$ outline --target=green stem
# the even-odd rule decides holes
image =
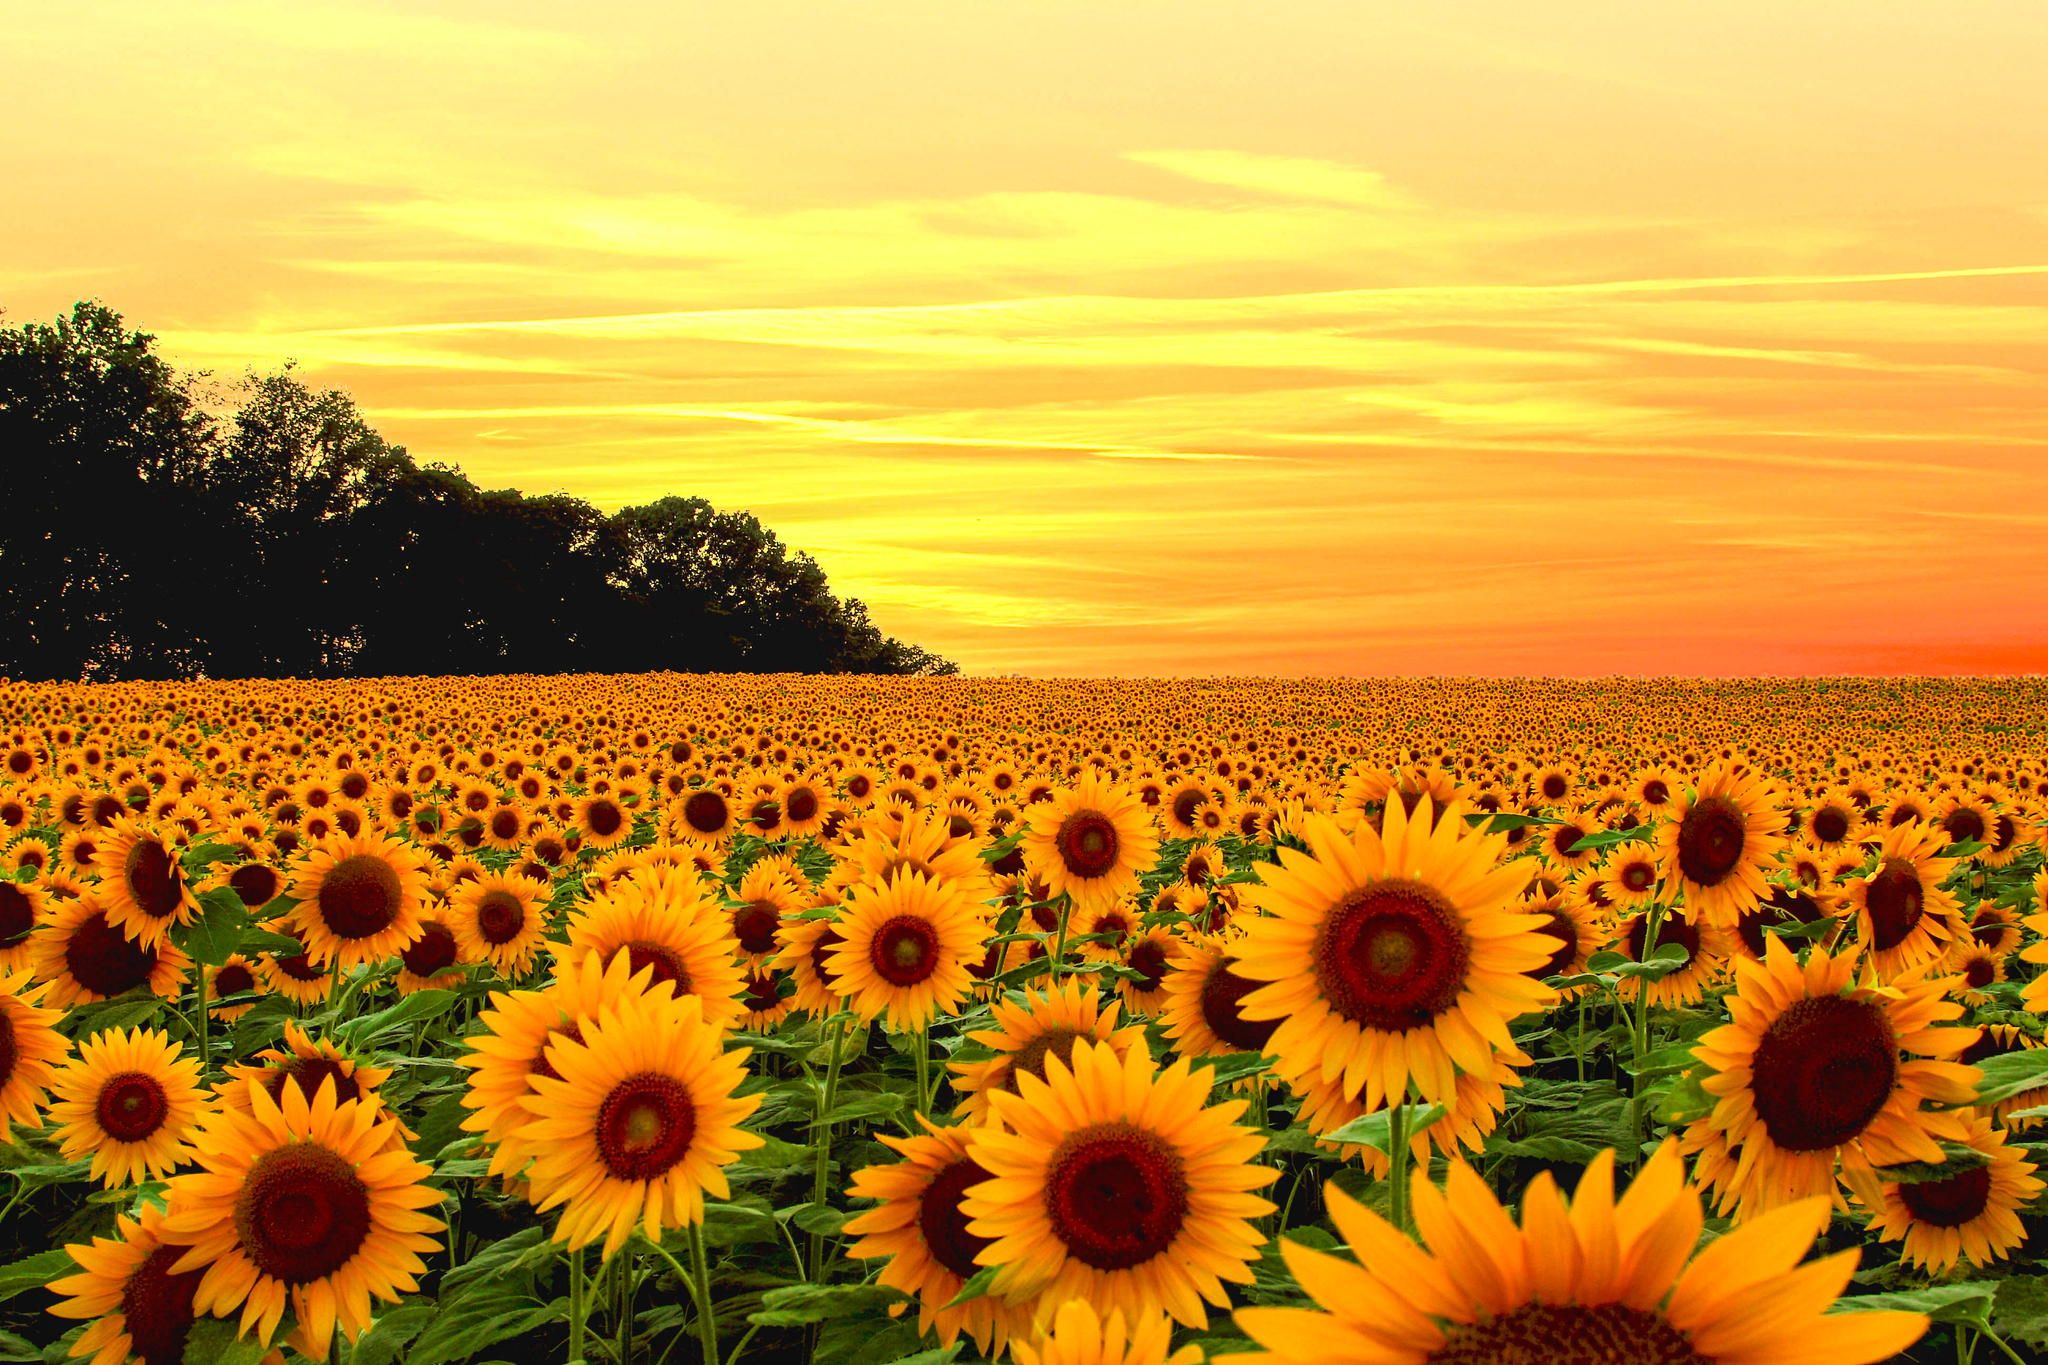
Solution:
[[[826,1032],[830,1045],[825,1083],[821,1091],[816,1117],[814,1175],[812,1202],[819,1205],[826,1202],[832,1128],[827,1119],[834,1106],[845,1041],[846,1021],[842,1015],[836,1015],[828,1022]],[[809,1236],[807,1264],[812,1283],[823,1283],[823,1231],[813,1231]]]
[[[617,1356],[619,1365],[629,1365],[633,1335],[633,1308],[634,1292],[633,1277],[637,1261],[630,1242],[626,1254],[617,1258],[617,1274],[614,1310],[616,1318]]]
[[[1389,1202],[1390,1220],[1396,1228],[1404,1233],[1408,1231],[1407,1209],[1408,1199],[1408,1169],[1410,1158],[1407,1130],[1406,1093],[1394,1097],[1389,1112]]]
[[[195,1025],[200,1070],[202,1077],[210,1066],[210,1053],[209,1049],[207,971],[204,964],[195,963],[197,1007]]]
[[[578,1365],[585,1360],[585,1327],[588,1308],[584,1266],[584,1251],[579,1248],[569,1254],[570,1280],[570,1309],[568,1355],[569,1365]]]
[[[746,1333],[742,1336],[733,1349],[726,1357],[726,1365],[735,1365],[744,1349],[760,1329],[758,1325],[750,1325]]]
[[[1652,983],[1648,977],[1638,979],[1635,1015],[1632,1025],[1631,1093],[1630,1110],[1632,1138],[1631,1151],[1627,1154],[1629,1167],[1633,1169],[1640,1164],[1643,1134],[1642,1064],[1648,1050],[1649,993]],[[1641,961],[1648,962],[1656,949],[1664,907],[1653,903],[1648,912]]]
[[[2019,1365],[2026,1365],[2025,1358],[2018,1354],[2014,1348],[1996,1333],[1988,1329],[1982,1329],[1981,1333],[1984,1338],[1990,1341],[2009,1359]]]
[[[1063,893],[1061,897],[1061,906],[1057,924],[1055,949],[1049,961],[1049,976],[1056,982],[1058,977],[1063,970],[1071,906],[1071,896]]]
[[[699,1332],[705,1365],[718,1365],[717,1329],[709,1266],[701,1225],[692,1222],[688,1228],[689,1247],[699,1303]]]
[[[916,1070],[916,1114],[922,1117],[929,1115],[931,1099],[929,1044],[928,1029],[920,1028],[914,1034],[913,1054]]]

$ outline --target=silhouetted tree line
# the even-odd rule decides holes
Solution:
[[[228,414],[202,378],[179,373],[152,350],[153,339],[94,302],[49,325],[0,326],[0,675],[27,678],[225,677],[659,670],[950,673],[952,663],[879,632],[859,600],[835,598],[811,557],[790,551],[751,515],[717,511],[700,498],[670,497],[608,515],[573,497],[480,489],[451,466],[419,463],[371,429],[344,392],[311,390],[288,371],[247,380]]]

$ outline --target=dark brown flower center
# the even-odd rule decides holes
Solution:
[[[728,818],[728,806],[722,794],[708,790],[699,790],[686,799],[683,806],[683,819],[692,829],[705,834],[716,833],[724,828]]]
[[[1755,908],[1740,915],[1735,928],[1738,936],[1753,956],[1763,958],[1766,948],[1767,930],[1770,926],[1791,923],[1811,923],[1822,918],[1826,913],[1814,897],[1802,889],[1774,886],[1768,899]]]
[[[128,940],[118,929],[110,925],[104,912],[97,912],[79,923],[70,936],[65,949],[66,966],[73,978],[87,990],[101,996],[117,996],[148,980],[156,964],[157,954],[154,949],[144,949]]]
[[[418,940],[401,951],[400,958],[406,970],[416,976],[429,978],[455,965],[458,955],[457,942],[451,929],[437,921],[426,921],[421,924],[422,934]]]
[[[1068,1136],[1052,1156],[1043,1197],[1053,1231],[1071,1255],[1097,1270],[1122,1270],[1143,1264],[1169,1251],[1187,1218],[1189,1190],[1180,1155],[1159,1135],[1125,1122],[1093,1125]]]
[[[764,954],[774,951],[777,946],[780,915],[775,906],[766,902],[756,901],[743,905],[733,912],[733,925],[735,936],[742,950],[751,954]]]
[[[0,948],[11,947],[22,941],[35,925],[34,907],[30,897],[12,882],[0,881]]]
[[[173,1276],[169,1269],[190,1249],[184,1246],[163,1246],[157,1248],[131,1273],[122,1290],[120,1304],[132,1356],[139,1357],[143,1365],[181,1365],[188,1335],[195,1318],[194,1300],[204,1267]]]
[[[1922,917],[1925,893],[1915,863],[1903,858],[1890,858],[1869,879],[1866,889],[1866,904],[1871,921],[1873,946],[1879,950],[1887,950],[1904,941],[1918,925]]]
[[[101,1128],[113,1139],[124,1142],[136,1142],[148,1137],[162,1127],[169,1114],[168,1098],[158,1079],[142,1073],[131,1072],[114,1075],[102,1087],[96,1104],[96,1118]]]
[[[1411,879],[1386,879],[1352,892],[1326,917],[1312,948],[1313,967],[1323,994],[1335,1011],[1355,1023],[1387,1032],[1422,1028],[1455,1004],[1464,985],[1471,949],[1454,909],[1435,888]]]
[[[1576,958],[1578,946],[1578,925],[1562,908],[1554,906],[1531,907],[1531,913],[1544,914],[1547,922],[1532,932],[1557,939],[1560,945],[1543,964],[1527,971],[1526,975],[1539,980],[1564,972]]]
[[[1075,1043],[1084,1035],[1069,1027],[1058,1026],[1049,1029],[1033,1038],[1013,1055],[1010,1066],[1002,1072],[997,1087],[1008,1093],[1019,1093],[1019,1074],[1029,1074],[1041,1080],[1046,1079],[1047,1057],[1055,1057],[1070,1067]]]
[[[828,965],[828,957],[845,942],[836,929],[828,926],[819,935],[812,945],[808,956],[811,965],[820,982],[830,988],[836,981],[839,974]]]
[[[309,957],[303,953],[294,956],[275,959],[275,965],[285,974],[296,980],[310,982],[322,980],[327,974],[323,969],[312,963]]]
[[[357,939],[373,936],[387,929],[398,915],[402,898],[402,885],[397,871],[384,859],[371,854],[354,854],[338,860],[323,877],[317,896],[318,911],[327,928],[340,939]]]
[[[1987,1166],[1972,1169],[1946,1179],[1903,1184],[1898,1187],[1901,1199],[1917,1221],[1944,1228],[1960,1227],[1982,1214],[1989,1205],[1992,1188],[1992,1170]]]
[[[264,1088],[273,1100],[281,1102],[285,1085],[288,1081],[297,1088],[309,1104],[316,1099],[322,1084],[331,1078],[334,1083],[336,1104],[360,1098],[361,1090],[350,1068],[345,1068],[339,1060],[323,1056],[290,1058],[267,1069],[263,1078]]]
[[[585,824],[590,831],[600,837],[607,837],[619,831],[625,822],[624,812],[616,803],[608,799],[599,799],[590,804],[585,814]]]
[[[681,956],[669,946],[649,940],[637,939],[622,944],[620,949],[629,955],[629,974],[636,975],[643,969],[652,968],[651,985],[670,984],[678,997],[690,992],[693,984],[691,976]]]
[[[1107,875],[1118,863],[1119,840],[1114,823],[1101,812],[1082,810],[1068,817],[1059,828],[1054,842],[1069,875],[1084,879],[1096,879]]]
[[[501,889],[492,889],[479,898],[476,910],[476,920],[479,933],[488,944],[502,945],[519,937],[526,924],[526,912],[523,902],[516,896]]]
[[[1641,793],[1643,801],[1651,806],[1661,806],[1670,800],[1669,786],[1662,779],[1652,779],[1642,784]]]
[[[1712,1365],[1712,1361],[1695,1350],[1688,1337],[1658,1314],[1613,1303],[1595,1307],[1531,1303],[1472,1325],[1451,1327],[1446,1343],[1427,1357],[1427,1365],[1615,1365]]]
[[[181,871],[161,840],[153,836],[145,836],[137,841],[128,853],[123,869],[124,882],[130,894],[143,913],[153,918],[163,918],[174,914],[181,904],[183,885]]]
[[[256,979],[248,967],[240,963],[230,963],[221,967],[212,980],[215,996],[224,998],[247,993],[255,989]]]
[[[1667,910],[1659,923],[1655,946],[1677,943],[1685,949],[1688,962],[1698,957],[1700,946],[1700,935],[1696,926],[1683,914],[1675,910]],[[1638,915],[1628,921],[1625,936],[1629,958],[1642,962],[1650,948],[1648,940],[1648,916]]]
[[[1141,974],[1142,979],[1131,983],[1136,990],[1147,993],[1159,990],[1170,964],[1166,948],[1154,938],[1143,938],[1132,944],[1126,958],[1126,965]]]
[[[1982,813],[1964,805],[1952,811],[1942,821],[1942,825],[1953,843],[1982,842],[1986,833],[1986,823]]]
[[[968,1231],[968,1219],[959,1206],[966,1190],[989,1179],[987,1171],[971,1160],[963,1157],[938,1172],[919,1198],[918,1225],[932,1259],[960,1279],[969,1279],[980,1269],[974,1258],[992,1242]]]
[[[1811,823],[1812,834],[1823,844],[1840,843],[1850,832],[1851,816],[1839,806],[1829,805],[1814,813]]]
[[[1723,881],[1741,862],[1747,831],[1747,821],[1740,807],[1730,797],[1710,796],[1697,801],[1681,820],[1677,841],[1680,870],[1686,878],[1697,885],[1711,887]]]
[[[372,1226],[369,1192],[352,1167],[340,1155],[317,1143],[299,1140],[260,1156],[248,1172],[233,1215],[242,1248],[262,1272],[295,1287],[335,1274],[363,1248]]]
[[[1280,1020],[1246,1020],[1239,1007],[1245,997],[1265,984],[1239,975],[1231,969],[1235,959],[1226,956],[1213,966],[1204,980],[1199,995],[1199,1005],[1204,1023],[1227,1046],[1241,1052],[1261,1053],[1280,1024]]]
[[[929,921],[916,916],[900,915],[884,923],[875,933],[870,946],[871,965],[884,980],[898,987],[914,985],[927,979],[936,971],[939,961],[939,940],[935,928]]]
[[[626,1181],[652,1180],[670,1169],[687,1154],[696,1131],[696,1108],[686,1088],[676,1078],[656,1073],[643,1073],[627,1077],[614,1086],[600,1106],[596,1122],[596,1142],[601,1159],[613,1177]]]
[[[261,863],[247,863],[235,869],[229,876],[228,883],[247,908],[258,908],[267,903],[277,895],[280,879],[275,870]]]
[[[1753,1059],[1753,1103],[1771,1141],[1790,1151],[1818,1151],[1840,1146],[1861,1134],[1890,1098],[1900,1073],[1897,1046],[1890,1024],[1878,1005],[1840,995],[1796,1001],[1766,1029]]]

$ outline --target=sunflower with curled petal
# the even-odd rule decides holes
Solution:
[[[371,1298],[392,1302],[417,1289],[423,1254],[438,1250],[442,1221],[423,1212],[442,1203],[443,1193],[423,1183],[432,1173],[406,1151],[395,1122],[360,1100],[337,1104],[331,1081],[309,1103],[298,1087],[285,1087],[281,1105],[258,1085],[249,1085],[248,1109],[225,1108],[207,1114],[195,1141],[201,1170],[173,1177],[167,1189],[168,1210],[159,1227],[164,1242],[187,1248],[168,1270],[173,1276],[204,1269],[194,1297],[195,1311],[226,1317],[241,1309],[238,1332],[270,1345],[288,1305],[297,1322],[293,1345],[316,1360],[326,1358],[336,1328],[352,1342],[371,1326]]]
[[[181,994],[191,961],[169,938],[150,948],[129,939],[113,924],[94,890],[77,898],[56,902],[30,944],[35,977],[49,985],[48,1004],[63,1007],[110,999],[142,986],[158,997],[174,999]]]
[[[989,1241],[969,1232],[961,1198],[966,1190],[990,1177],[968,1154],[965,1126],[937,1127],[921,1118],[926,1133],[904,1137],[877,1132],[876,1138],[904,1158],[898,1162],[865,1166],[854,1174],[846,1190],[852,1197],[879,1201],[879,1207],[848,1220],[843,1232],[858,1239],[848,1246],[846,1254],[855,1259],[889,1258],[876,1277],[878,1282],[919,1299],[919,1336],[936,1332],[941,1346],[950,1346],[964,1330],[980,1354],[1000,1356],[1012,1331],[1029,1322],[1029,1315],[986,1293],[949,1308],[964,1284],[980,1270],[974,1259]]]
[[[1491,1075],[1494,1051],[1513,1047],[1507,1021],[1554,1002],[1556,993],[1526,974],[1551,958],[1557,943],[1541,931],[1544,920],[1520,907],[1527,869],[1501,863],[1501,836],[1473,833],[1457,807],[1438,815],[1424,796],[1412,817],[1399,801],[1387,805],[1382,834],[1366,823],[1348,837],[1327,821],[1310,822],[1307,855],[1282,848],[1279,866],[1261,866],[1263,883],[1251,892],[1265,916],[1248,919],[1235,973],[1264,984],[1239,1006],[1247,1021],[1279,1020],[1265,1049],[1287,1078],[1315,1073],[1352,1096],[1362,1095],[1368,1111],[1402,1100],[1412,1086],[1430,1103],[1451,1098],[1459,1069]]]
[[[1020,847],[1028,867],[1044,878],[1053,894],[1067,893],[1076,908],[1085,911],[1112,904],[1138,891],[1140,875],[1155,865],[1159,839],[1149,810],[1136,795],[1092,769],[1082,774],[1073,787],[1056,789],[1050,799],[1030,806]]]
[[[1019,1075],[1030,1074],[1044,1080],[1047,1057],[1070,1063],[1074,1047],[1084,1041],[1108,1044],[1121,1056],[1132,1049],[1147,1050],[1142,1026],[1118,1027],[1119,1001],[1100,1002],[1091,982],[1080,976],[1069,976],[1057,984],[1025,991],[1020,998],[997,998],[990,1007],[994,1029],[969,1033],[969,1039],[995,1051],[989,1060],[950,1063],[953,1087],[961,1096],[960,1111],[970,1123],[985,1121],[989,1113],[989,1094],[998,1091],[1017,1093]]]
[[[147,1365],[173,1365],[183,1359],[191,1327],[197,1319],[192,1300],[204,1273],[197,1269],[173,1276],[169,1267],[184,1254],[184,1247],[164,1244],[160,1234],[164,1212],[157,1204],[139,1201],[135,1217],[116,1214],[116,1236],[66,1246],[65,1251],[80,1268],[79,1273],[55,1280],[46,1287],[60,1299],[47,1311],[65,1319],[93,1319],[69,1349],[72,1358],[91,1357],[87,1365],[124,1365],[135,1360]],[[261,1365],[283,1365],[282,1352],[272,1351]]]
[[[546,925],[545,889],[530,878],[496,871],[457,884],[442,915],[464,962],[487,962],[504,978],[517,981],[532,968]]]
[[[1992,1127],[1989,1117],[1973,1111],[1965,1116],[1967,1145],[1988,1159],[1986,1164],[1944,1179],[1908,1183],[1886,1182],[1880,1186],[1881,1204],[1874,1209],[1870,1226],[1881,1242],[1903,1241],[1902,1260],[1935,1275],[1947,1274],[1963,1258],[1981,1268],[2003,1259],[2027,1238],[2017,1211],[2040,1195],[2045,1186],[2020,1150],[2009,1145],[2005,1133]]]
[[[1664,885],[1673,896],[1681,894],[1689,915],[1697,921],[1725,927],[1769,893],[1766,877],[1785,845],[1786,817],[1770,785],[1754,773],[1717,763],[1704,770],[1690,795],[1681,795],[1657,832],[1657,850],[1662,861]]]
[[[492,1152],[487,1174],[498,1177],[517,1174],[531,1154],[517,1139],[531,1116],[522,1102],[532,1094],[534,1077],[553,1075],[545,1050],[557,1039],[580,1041],[583,1028],[626,995],[644,995],[656,990],[651,966],[633,970],[629,955],[616,953],[608,964],[592,953],[573,964],[565,964],[544,989],[492,993],[488,1007],[477,1018],[482,1031],[463,1039],[467,1053],[454,1059],[472,1072],[460,1104],[471,1112],[461,1124],[462,1131],[481,1134]]]
[[[954,1012],[975,985],[967,968],[982,959],[987,924],[967,900],[958,883],[905,870],[878,884],[861,883],[850,889],[835,927],[842,940],[829,954],[828,963],[847,1002],[865,1020],[882,1017],[890,1029],[924,1031],[939,1014]]]
[[[1683,1139],[1687,1152],[1698,1154],[1695,1177],[1714,1192],[1717,1209],[1743,1222],[1799,1199],[1838,1193],[1838,1177],[1869,1204],[1876,1204],[1871,1168],[1908,1162],[1941,1162],[1940,1140],[1962,1141],[1962,1117],[1923,1106],[1965,1104],[1974,1098],[1979,1072],[1952,1060],[1978,1038],[1974,1027],[1939,1027],[1963,1013],[1938,980],[1908,979],[1882,986],[1855,980],[1859,949],[1832,955],[1815,948],[1804,965],[1780,940],[1772,939],[1763,962],[1737,962],[1737,990],[1725,1000],[1732,1022],[1703,1035],[1693,1055],[1710,1070],[1701,1085],[1716,1101],[1713,1111],[1690,1124]]]
[[[708,893],[693,868],[648,867],[613,884],[610,890],[583,903],[567,920],[567,944],[551,947],[563,967],[593,954],[604,964],[623,954],[635,973],[650,967],[655,985],[667,984],[678,994],[694,995],[703,1001],[703,1016],[712,1023],[728,1025],[739,1016],[743,979],[729,917]]]
[[[1018,1365],[1201,1365],[1202,1348],[1194,1343],[1170,1354],[1172,1323],[1164,1314],[1153,1313],[1130,1320],[1117,1311],[1102,1316],[1085,1300],[1076,1299],[1060,1305],[1042,1334],[1030,1341],[1017,1340],[1012,1351]]]
[[[50,1114],[64,1158],[72,1160],[91,1155],[90,1176],[111,1188],[161,1178],[192,1158],[189,1140],[202,1112],[198,1059],[183,1057],[183,1047],[162,1031],[137,1028],[126,1031],[110,1029],[80,1043],[77,1058],[56,1077]]]
[[[992,1121],[970,1129],[967,1153],[991,1178],[967,1189],[963,1202],[970,1234],[987,1240],[975,1263],[998,1268],[988,1291],[1042,1319],[1068,1298],[1085,1298],[1100,1311],[1138,1316],[1164,1310],[1187,1326],[1206,1326],[1206,1304],[1227,1305],[1226,1283],[1248,1283],[1264,1237],[1251,1222],[1275,1209],[1254,1192],[1277,1179],[1278,1171],[1255,1163],[1265,1135],[1237,1123],[1248,1102],[1234,1099],[1205,1107],[1211,1078],[1184,1059],[1161,1071],[1137,1048],[1120,1058],[1110,1045],[1082,1042],[1074,1048],[1071,1066],[1049,1058],[1044,1079],[1024,1073],[1017,1094],[994,1092]]]
[[[1798,1264],[1830,1216],[1826,1199],[1804,1200],[1725,1234],[1694,1256],[1704,1221],[1699,1192],[1687,1184],[1680,1156],[1669,1141],[1645,1164],[1618,1202],[1613,1195],[1613,1152],[1602,1152],[1585,1170],[1569,1203],[1546,1171],[1524,1193],[1519,1227],[1484,1181],[1461,1161],[1452,1163],[1446,1191],[1414,1172],[1414,1212],[1425,1247],[1330,1184],[1324,1193],[1331,1216],[1358,1263],[1282,1239],[1283,1257],[1314,1308],[1249,1307],[1238,1310],[1235,1321],[1265,1351],[1246,1357],[1298,1365],[1496,1365],[1501,1362],[1607,1365],[1617,1361],[1707,1365],[1776,1365],[1805,1359],[1859,1365],[1888,1360],[1922,1337],[1929,1322],[1921,1313],[1826,1314],[1853,1274],[1859,1254],[1853,1250]]]
[[[28,972],[0,973],[0,1146],[12,1142],[11,1124],[37,1129],[42,1126],[41,1110],[48,1089],[56,1083],[58,1072],[54,1064],[68,1054],[72,1044],[54,1027],[63,1017],[62,1009],[41,1007],[49,986],[33,986]]]
[[[190,924],[198,917],[199,901],[180,861],[181,843],[173,834],[124,816],[103,832],[103,842],[98,858],[101,867],[100,902],[112,923],[126,936],[146,948],[157,947],[174,927]]]
[[[1950,843],[1938,826],[1915,821],[1885,829],[1871,871],[1846,886],[1844,911],[1856,919],[1858,942],[1866,946],[1874,969],[1884,978],[1932,963],[1946,951],[1949,944],[1966,933],[1956,898],[1941,886],[1958,861],[1941,855]]]
[[[552,1075],[534,1075],[531,1094],[519,1101],[531,1117],[515,1136],[534,1155],[527,1179],[538,1211],[564,1207],[552,1237],[574,1250],[602,1237],[605,1259],[622,1249],[637,1226],[650,1241],[658,1241],[664,1229],[702,1222],[705,1194],[728,1199],[730,1191],[723,1168],[764,1139],[737,1126],[760,1106],[761,1096],[735,1096],[746,1077],[747,1048],[724,1049],[725,1025],[705,1018],[699,996],[626,993],[583,1028],[577,1041],[556,1034],[547,1044],[544,1056]]]
[[[420,937],[419,916],[428,895],[428,878],[423,858],[412,846],[386,835],[334,833],[319,841],[295,862],[290,895],[298,902],[288,917],[311,962],[323,966],[338,960],[344,970],[388,959]]]

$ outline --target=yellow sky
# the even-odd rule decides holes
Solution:
[[[895,631],[985,672],[1802,671],[2048,669],[2048,12],[2031,3],[1442,4],[820,0],[704,4],[92,3],[6,3],[10,131],[0,142],[0,304],[18,321],[97,295],[159,335],[174,359],[231,373],[295,357],[312,379],[349,388],[384,433],[489,485],[575,493],[608,508],[677,491],[754,511]]]

